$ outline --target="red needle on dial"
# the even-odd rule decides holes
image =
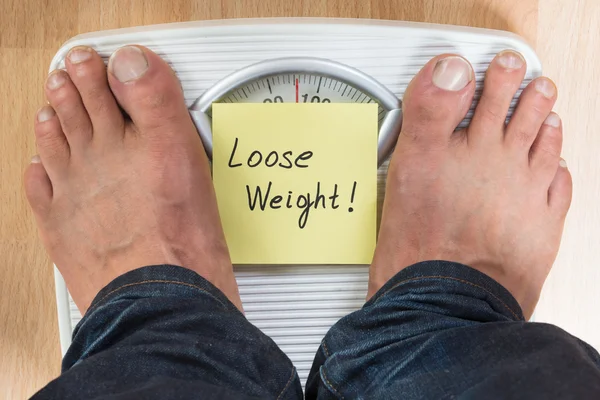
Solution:
[[[295,87],[296,93],[295,91],[296,97],[296,103],[298,103],[299,99],[299,83],[297,78],[295,81]]]

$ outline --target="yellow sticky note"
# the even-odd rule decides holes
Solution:
[[[213,177],[221,219],[233,264],[369,264],[372,260],[376,240],[377,160],[377,104],[224,104],[213,104]]]

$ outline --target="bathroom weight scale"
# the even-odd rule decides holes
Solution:
[[[78,45],[92,46],[105,60],[119,47],[129,44],[141,44],[153,50],[169,62],[181,81],[185,97],[208,154],[212,152],[211,127],[211,105],[215,102],[310,102],[323,103],[336,102],[379,103],[378,192],[380,207],[383,198],[388,156],[393,148],[402,119],[401,99],[411,79],[428,60],[441,53],[456,53],[468,58],[476,71],[477,90],[473,107],[480,95],[485,71],[496,53],[506,49],[518,50],[527,61],[528,69],[522,89],[534,78],[541,75],[541,63],[531,47],[520,37],[507,32],[464,27],[377,20],[278,18],[274,19],[245,19],[178,23],[98,32],[79,35],[63,45],[52,60],[50,70],[64,67],[64,58],[71,47]],[[368,265],[245,265],[234,267],[247,319],[276,342],[295,364],[302,382],[306,380],[315,352],[328,329],[340,318],[363,305],[367,289]],[[60,274],[55,268],[55,278],[61,346],[64,354],[70,344],[72,331],[81,318]],[[468,125],[474,107],[460,126]]]

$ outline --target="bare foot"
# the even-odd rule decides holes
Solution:
[[[40,235],[51,258],[60,270],[79,309],[85,312],[96,294],[113,279],[124,273],[147,265],[174,264],[194,270],[219,288],[241,310],[241,303],[219,218],[207,159],[199,137],[188,113],[179,83],[170,67],[158,56],[146,48],[127,46],[113,54],[107,70],[99,55],[91,49],[79,46],[70,52],[66,62],[67,72],[55,71],[48,76],[45,89],[50,105],[41,108],[37,115],[35,131],[39,156],[34,158],[25,175],[26,193],[37,220]],[[130,118],[123,116],[120,105]]]
[[[572,185],[571,177],[560,157],[562,142],[562,128],[560,118],[551,111],[557,96],[555,84],[547,78],[538,78],[527,87],[509,124],[504,125],[511,100],[522,82],[526,69],[524,61],[517,53],[503,52],[496,57],[487,72],[483,94],[469,128],[454,133],[456,127],[466,114],[473,98],[475,87],[471,65],[460,57],[444,55],[431,60],[411,82],[403,100],[404,124],[389,168],[386,195],[378,244],[370,271],[369,298],[388,280],[403,268],[421,261],[442,259],[466,264],[492,277],[510,291],[520,304],[526,317],[530,317],[538,300],[540,292],[558,251],[564,222],[571,201]]]

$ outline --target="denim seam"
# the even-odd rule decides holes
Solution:
[[[227,307],[222,302],[207,291],[195,285],[187,283],[175,281],[161,280],[149,280],[147,281],[143,281],[134,283],[126,284],[115,289],[111,291],[101,298],[94,306],[89,309],[86,313],[91,311],[95,308],[99,306],[107,297],[116,292],[125,288],[144,284],[157,283],[163,283],[180,285],[190,287],[198,290],[208,295],[212,298],[218,302],[224,307]]]
[[[296,370],[295,367],[292,367],[292,371],[289,379],[284,387],[278,396],[276,400],[280,400],[282,396],[288,388],[293,379]]]
[[[329,352],[325,343],[325,339],[324,341],[323,339],[322,344],[326,357],[330,357]]]
[[[327,385],[339,398],[344,399],[343,395],[335,388],[327,378],[324,367],[321,367],[321,373],[327,384]]]
[[[489,294],[497,300],[509,311],[510,311],[517,320],[521,320],[515,312],[501,299],[493,293],[487,289],[479,285],[460,279],[452,277],[444,276],[422,276],[424,277],[411,278],[397,283],[389,289],[383,293],[373,302],[373,304],[377,303],[381,298],[394,289],[400,285],[407,282],[419,280],[424,279],[446,279],[453,280],[476,287],[483,290]]]

